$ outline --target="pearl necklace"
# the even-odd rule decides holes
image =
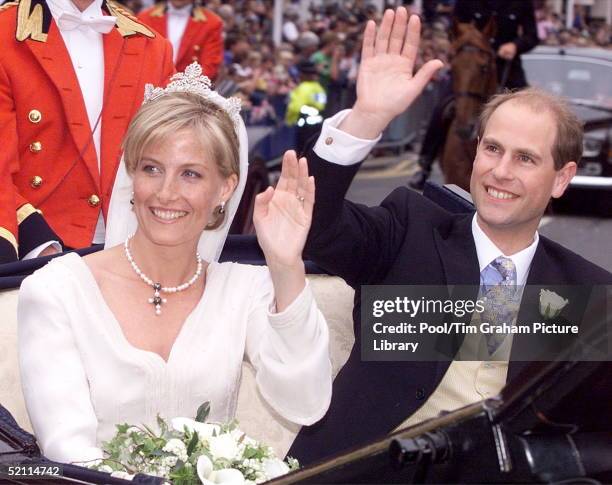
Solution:
[[[147,276],[142,271],[135,262],[129,248],[129,240],[134,236],[132,235],[127,237],[124,246],[125,254],[132,268],[139,277],[148,285],[154,288],[154,296],[148,299],[149,303],[154,305],[156,315],[161,315],[161,305],[166,303],[168,299],[160,297],[160,291],[166,293],[175,293],[185,290],[194,284],[201,274],[203,267],[202,260],[198,252],[196,255],[197,268],[195,273],[188,282],[174,287],[162,287],[161,283],[156,283]]]

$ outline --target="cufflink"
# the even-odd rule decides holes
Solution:
[[[325,144],[327,145],[331,145],[333,142],[333,138],[330,136],[325,139]]]

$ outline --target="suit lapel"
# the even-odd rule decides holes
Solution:
[[[198,22],[202,21],[196,21],[191,15],[186,26],[183,36],[182,36],[178,54],[176,57],[177,61],[175,64],[179,65],[184,57],[189,54],[188,49],[192,46],[193,42],[198,30]]]
[[[116,28],[109,33],[104,35],[105,79],[101,140],[101,187],[104,194],[109,195],[113,184],[121,153],[121,142],[133,113],[142,101],[143,95],[140,82],[146,39],[142,37],[123,38]]]
[[[456,218],[449,227],[439,227],[434,229],[434,239],[446,278],[446,284],[451,285],[476,285],[478,288],[480,279],[479,266],[475,244],[471,228],[472,214]]]
[[[73,68],[71,60],[60,33],[54,21],[50,23],[46,42],[40,42],[29,39],[24,41],[42,68],[47,74],[56,88],[62,102],[69,130],[78,152],[84,161],[94,181],[99,184],[98,164],[91,129],[79,83]]]
[[[540,239],[533,259],[523,294],[519,311],[516,322],[521,323],[525,322],[530,323],[542,320],[539,310],[539,293],[541,288],[547,284],[549,285],[553,282],[562,282],[562,275],[558,274],[558,270],[556,266],[549,256]],[[510,359],[508,375],[508,381],[520,373],[530,362],[524,360],[519,356],[525,349],[529,349],[528,353],[537,351],[530,348],[534,340],[533,336],[526,336],[522,334],[517,334],[514,339]]]
[[[557,260],[550,256],[542,237],[541,237],[533,259],[522,298],[519,313],[517,317],[517,324],[530,324],[544,321],[540,311],[539,301],[541,288],[557,292],[562,296],[571,299],[571,292],[575,293],[573,317],[580,317],[584,310],[585,295],[575,287],[568,287],[569,282],[563,272]],[[514,338],[510,360],[507,380],[511,381],[527,367],[532,363],[525,359],[536,358],[542,353],[554,354],[555,345],[559,347],[559,340],[553,335],[546,335],[546,338],[537,339],[532,335],[517,334]],[[585,286],[586,295],[590,293]]]

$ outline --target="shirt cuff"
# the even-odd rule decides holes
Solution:
[[[357,138],[337,128],[350,112],[350,108],[339,112],[332,117],[325,120],[322,127],[321,133],[315,144],[313,149],[317,156],[329,162],[346,166],[353,165],[365,159],[368,154],[381,138],[382,134],[373,140]]]
[[[46,249],[52,245],[58,252],[62,253],[62,248],[61,244],[57,241],[49,241],[40,245],[33,249],[24,256],[22,260],[32,259],[36,258]]]

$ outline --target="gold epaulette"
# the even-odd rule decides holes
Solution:
[[[194,21],[201,22],[206,22],[207,20],[206,11],[204,7],[200,6],[195,6],[192,12],[192,16],[194,20]]]
[[[51,15],[47,5],[41,0],[22,0],[18,3],[16,39],[21,42],[29,38],[35,41],[42,42],[46,42],[47,38],[47,33],[44,26],[45,10],[46,8],[47,15]],[[32,7],[32,2],[35,5]]]
[[[167,6],[166,2],[159,2],[155,4],[155,5],[152,9],[149,15],[152,17],[163,17],[166,11]]]
[[[144,25],[129,11],[125,7],[110,0],[107,0],[106,4],[110,14],[117,18],[116,23],[118,29],[121,35],[125,37],[137,34],[141,34],[150,38],[155,38],[155,34]]]
[[[19,3],[19,1],[11,1],[0,6],[0,12],[5,11],[3,10],[8,10],[9,8],[17,6]]]

